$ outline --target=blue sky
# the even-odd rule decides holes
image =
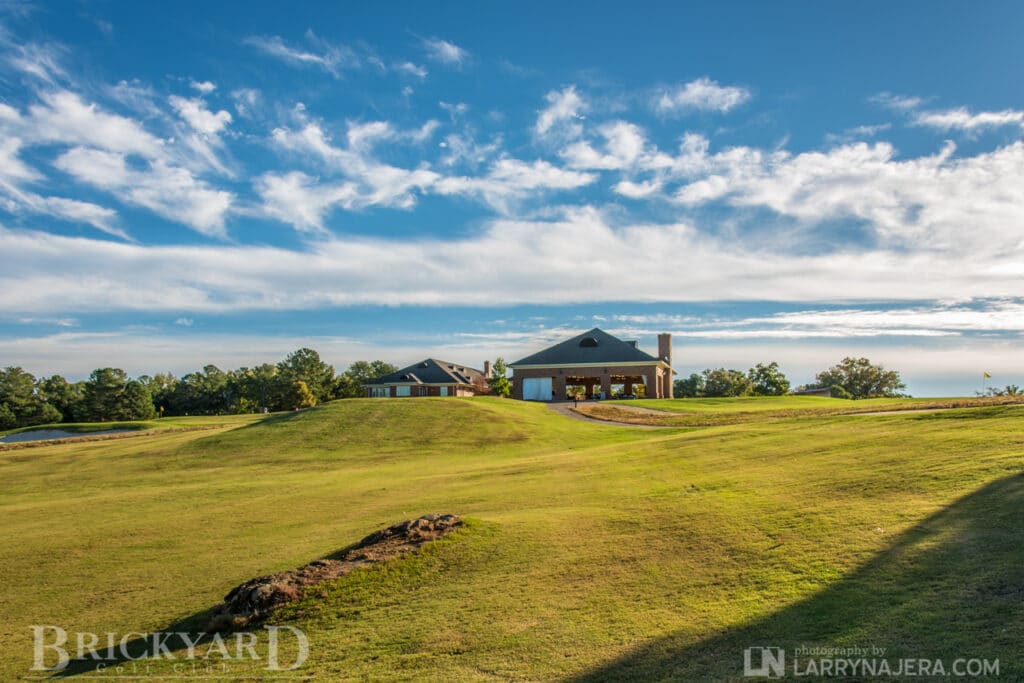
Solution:
[[[1024,319],[1024,99],[1022,92],[1024,6],[1017,2],[785,3],[437,3],[253,5],[224,3],[0,3],[0,364],[80,378],[97,366],[183,373],[211,361],[227,368],[273,360],[300,346],[313,346],[340,369],[358,358],[384,358],[401,365],[431,354],[477,365],[500,354],[511,360],[594,325],[653,347],[656,332],[673,332],[680,373],[777,359],[797,384],[846,355],[863,355],[901,371],[915,395],[971,394],[987,370],[996,384],[1024,383],[1020,347]]]

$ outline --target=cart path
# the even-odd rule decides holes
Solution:
[[[568,418],[590,423],[594,423],[609,426],[615,426],[646,430],[679,429],[679,426],[657,425],[646,425],[601,419],[590,417],[578,412],[573,409],[573,403],[569,401],[563,402],[552,402],[547,404],[550,409]],[[664,411],[656,411],[649,409],[643,409],[653,413],[664,414]]]

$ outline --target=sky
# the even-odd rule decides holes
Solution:
[[[900,372],[913,395],[970,395],[987,385],[1024,384],[1024,40],[1024,4],[1018,2],[394,3],[0,2],[0,364],[79,379],[97,367],[120,366],[132,374],[185,373],[212,362],[225,369],[274,361],[305,345],[341,370],[355,360],[380,358],[402,366],[433,356],[481,367],[484,359],[520,357],[596,326],[654,351],[659,331],[674,335],[674,366],[680,374],[777,360],[796,385],[847,356],[863,356]]]

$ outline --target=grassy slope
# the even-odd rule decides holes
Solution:
[[[422,399],[406,401],[349,401],[232,430],[189,432],[0,453],[0,566],[5,598],[0,604],[0,679],[25,675],[31,657],[29,624],[56,623],[72,629],[122,632],[160,629],[198,620],[230,588],[244,579],[327,555],[379,526],[429,511],[472,516],[471,528],[416,558],[341,579],[320,600],[298,605],[279,617],[306,629],[314,644],[307,670],[318,678],[550,679],[575,676],[585,679],[738,676],[743,646],[770,644],[876,644],[911,656],[1001,655],[1004,667],[1024,676],[1017,653],[1024,628],[1019,596],[1024,580],[1023,410],[997,407],[924,415],[872,417],[817,416],[688,431],[639,431],[567,420],[538,405],[507,401]]]

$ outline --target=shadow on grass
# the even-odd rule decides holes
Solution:
[[[681,633],[648,643],[628,655],[571,679],[577,682],[742,679],[744,648],[769,646],[785,648],[787,675],[792,676],[794,649],[801,646],[870,647],[886,648],[884,657],[894,669],[900,658],[941,659],[948,670],[957,658],[1000,659],[1000,676],[1018,680],[1024,673],[1020,644],[1024,631],[1024,476],[1019,474],[990,483],[930,517],[903,534],[867,564],[816,595],[751,623],[693,643],[692,634]],[[805,656],[798,670],[807,672]]]
[[[123,649],[115,642],[115,657],[98,661],[88,656],[81,659],[72,659],[65,669],[53,673],[49,678],[65,678],[99,670],[113,670],[120,665],[130,663],[153,651],[153,633],[131,635],[144,635],[126,642]],[[164,633],[187,633],[190,639],[194,639],[202,633],[213,616],[215,608],[211,607],[178,620],[163,627],[159,632]],[[106,642],[101,641],[96,648],[102,656],[106,657]],[[177,637],[169,642],[173,650],[183,644]],[[211,642],[212,634],[203,635],[200,644]],[[70,638],[67,647],[72,648],[74,644]],[[146,659],[141,659],[140,664],[145,664]]]

